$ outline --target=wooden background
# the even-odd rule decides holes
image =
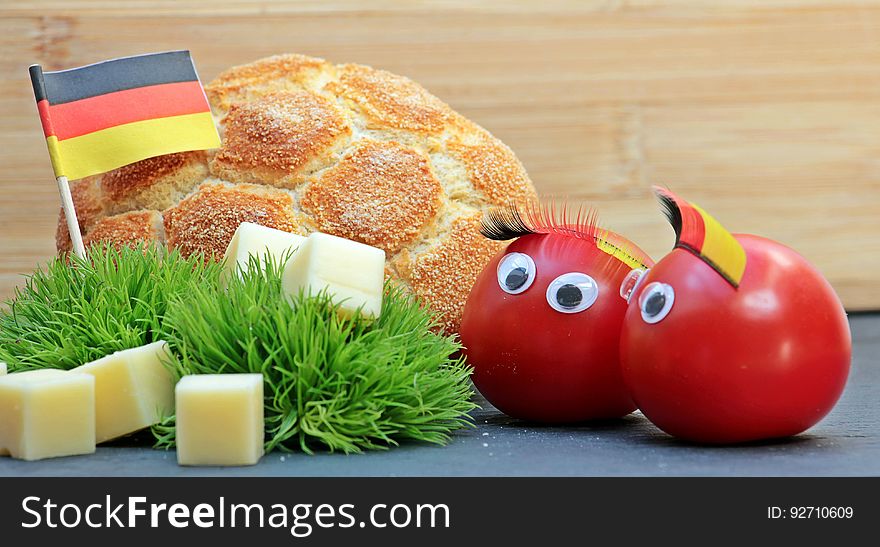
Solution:
[[[672,246],[672,234],[649,193],[651,183],[665,184],[702,205],[731,230],[764,234],[797,248],[829,277],[849,309],[880,309],[880,1],[743,0],[589,1],[536,0],[410,2],[336,0],[289,3],[238,1],[0,1],[0,298],[8,297],[23,274],[52,255],[58,200],[27,77],[26,65],[38,61],[49,69],[66,68],[121,55],[180,48],[192,50],[204,81],[229,66],[279,52],[302,52],[340,62],[366,63],[412,77],[461,112],[491,130],[519,154],[541,193],[588,201],[598,206],[606,225],[631,237],[657,258]]]

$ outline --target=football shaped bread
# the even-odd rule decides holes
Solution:
[[[319,58],[282,54],[228,70],[205,86],[222,139],[221,149],[154,157],[102,175],[73,182],[72,190],[86,244],[108,241],[121,246],[151,240],[179,249],[185,254],[204,253],[207,258],[221,258],[238,224],[246,221],[305,235],[317,230],[382,248],[388,256],[386,272],[441,314],[447,332],[456,332],[466,297],[476,277],[501,245],[478,234],[484,208],[534,199],[535,190],[520,162],[507,146],[407,78],[361,65],[335,65]],[[71,248],[64,217],[60,217],[56,238],[61,253]]]

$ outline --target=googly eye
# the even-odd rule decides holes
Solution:
[[[497,267],[497,278],[500,288],[505,292],[511,294],[519,294],[527,290],[533,284],[536,273],[536,267],[532,258],[526,254],[514,252],[504,256]]]
[[[637,268],[631,270],[624,278],[620,286],[619,291],[620,297],[629,302],[632,296],[644,280],[646,276],[647,270],[642,268]]]
[[[548,304],[555,310],[562,313],[576,313],[581,312],[591,307],[598,297],[599,289],[597,284],[593,278],[583,273],[577,272],[570,272],[557,277],[548,285],[546,296]]]
[[[665,318],[672,308],[674,301],[674,289],[668,284],[657,282],[652,282],[645,287],[639,298],[639,306],[642,318],[646,323],[653,324],[658,322]]]

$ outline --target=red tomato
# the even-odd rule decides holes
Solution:
[[[492,260],[477,280],[464,309],[460,332],[468,361],[474,368],[473,381],[482,394],[501,411],[515,418],[545,422],[570,422],[623,416],[636,409],[622,382],[619,363],[619,335],[627,304],[618,294],[620,283],[631,268],[597,248],[592,240],[557,234],[521,236]]]
[[[800,255],[777,242],[751,235],[734,235],[744,248],[748,262],[739,289],[735,289],[698,257],[679,247],[658,262],[639,283],[626,314],[621,340],[622,375],[636,403],[648,419],[671,435],[701,443],[733,443],[795,435],[814,425],[829,412],[842,393],[850,368],[851,338],[846,315],[830,284]],[[664,286],[672,287],[673,298]]]

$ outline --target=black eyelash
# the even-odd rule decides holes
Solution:
[[[578,207],[573,210],[564,202],[560,204],[553,202],[546,204],[532,202],[522,206],[512,205],[490,209],[483,217],[481,231],[482,236],[495,240],[508,240],[531,234],[541,234],[556,233],[578,238],[595,240],[600,234],[596,212],[593,208]]]
[[[499,241],[509,240],[532,234],[558,234],[594,242],[600,249],[631,267],[646,267],[645,260],[633,251],[634,245],[619,241],[617,235],[600,227],[595,209],[587,207],[570,207],[566,202],[558,203],[552,202],[542,205],[535,201],[520,206],[513,204],[506,207],[494,208],[485,213],[482,220],[480,232],[486,238]]]
[[[675,245],[678,245],[682,231],[682,218],[681,211],[677,204],[672,197],[665,194],[658,188],[655,193],[662,206],[663,211],[674,231],[676,239]]]
[[[482,219],[480,233],[486,238],[499,241],[514,239],[526,235],[538,233],[527,225],[520,212],[516,206],[511,205],[503,208],[495,208],[488,211]]]

